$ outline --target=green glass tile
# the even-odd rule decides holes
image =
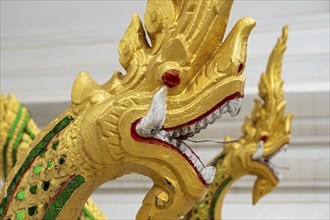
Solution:
[[[23,190],[19,191],[16,195],[16,198],[21,201],[22,200],[24,199],[26,193],[25,190]]]
[[[39,154],[40,157],[44,157],[45,153],[47,152],[47,148],[44,148]]]
[[[202,212],[201,215],[202,217],[206,217],[207,213],[206,212]]]
[[[16,215],[16,219],[21,220],[23,220],[25,215],[25,210],[21,210],[23,211],[19,211]]]
[[[47,161],[47,169],[49,169],[53,166],[53,162],[51,161]]]
[[[78,176],[79,184],[85,183],[85,178],[82,176]]]
[[[232,177],[228,177],[228,178],[224,180],[215,192],[213,197],[212,200],[211,205],[209,209],[209,216],[214,216],[214,211],[216,202],[223,191],[224,188],[232,181]]]
[[[54,141],[52,144],[52,148],[53,150],[57,150],[58,144],[59,146],[59,141]]]
[[[62,194],[62,198],[66,200],[69,199],[70,195],[70,193],[68,192],[63,192],[65,193],[60,193]]]
[[[39,174],[40,174],[42,166],[43,165],[38,165],[33,168],[33,172],[38,175]]]
[[[33,185],[31,186],[30,186],[29,190],[31,194],[36,194],[37,190],[37,185]]]
[[[49,212],[50,216],[55,217],[56,217],[58,210],[54,209],[51,209],[50,207]],[[54,206],[54,208],[55,208],[55,207]]]
[[[64,203],[63,201],[59,199],[58,201],[57,199],[54,203],[56,207],[63,207]]]
[[[204,208],[205,204],[204,202],[200,203],[199,206],[200,208]]]
[[[47,134],[42,140],[45,144],[48,143],[53,136],[51,133],[51,132]]]
[[[81,176],[76,176],[71,179],[60,193],[56,199],[48,208],[48,209],[43,218],[44,220],[51,218],[51,219],[55,219],[61,210],[64,206],[66,202],[70,197],[75,190],[80,187],[80,185],[86,180]]]
[[[52,137],[56,135],[57,131],[56,133],[54,129],[50,132],[50,134]]]
[[[34,216],[36,214],[37,210],[37,206],[33,206],[28,208],[28,212],[30,216]]]

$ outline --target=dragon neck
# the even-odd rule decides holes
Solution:
[[[186,217],[187,220],[198,220],[207,219],[211,220],[216,219],[221,219],[222,206],[225,196],[232,184],[243,175],[238,172],[234,172],[233,169],[232,162],[229,155],[223,152],[218,156],[212,160],[210,164],[216,168],[216,172],[215,177],[213,181],[210,185],[209,191],[205,198],[200,202],[197,203],[194,207],[188,214]]]
[[[0,209],[0,218],[5,219],[9,218],[14,219],[22,219],[29,216],[33,218],[42,219],[52,219],[59,217],[73,218],[77,216],[83,208],[85,202],[93,191],[101,184],[100,180],[96,178],[91,178],[97,169],[88,163],[80,164],[75,164],[76,159],[86,157],[80,148],[69,147],[73,145],[79,146],[78,140],[73,136],[75,128],[74,118],[70,116],[70,112],[67,111],[43,130],[35,139],[31,144],[26,157],[18,160],[16,165],[10,173],[3,188]],[[66,211],[65,207],[72,207]],[[72,203],[71,205],[67,206],[68,203]]]

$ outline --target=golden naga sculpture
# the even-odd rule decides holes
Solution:
[[[244,175],[253,175],[258,176],[253,188],[253,204],[255,204],[265,195],[272,191],[278,184],[281,179],[281,174],[276,170],[276,166],[272,164],[270,160],[279,152],[286,149],[290,140],[291,120],[294,114],[290,113],[285,116],[285,110],[286,102],[284,99],[283,82],[281,79],[281,70],[283,55],[286,48],[287,35],[288,29],[284,26],[282,37],[278,41],[269,59],[266,72],[262,74],[259,84],[259,95],[262,100],[255,100],[255,106],[251,118],[247,117],[242,128],[243,135],[237,143],[233,143],[225,144],[224,150],[211,161],[208,165],[216,167],[216,171],[215,178],[210,185],[210,189],[205,199],[197,204],[187,215],[186,219],[202,220],[203,219],[221,219],[221,209],[225,195],[232,184]],[[228,136],[225,141],[232,140]]]
[[[246,136],[241,137],[241,140],[245,139],[244,144],[240,143],[234,144],[227,144],[225,150],[218,155],[210,164],[217,168],[215,179],[210,185],[210,190],[205,199],[194,207],[186,217],[186,219],[219,219],[221,216],[221,209],[224,197],[230,186],[239,178],[244,175],[251,174],[257,175],[259,179],[264,178],[266,183],[261,188],[259,184],[254,187],[253,202],[254,204],[263,196],[270,192],[278,183],[281,178],[275,169],[270,163],[269,159],[279,152],[286,149],[285,143],[288,143],[290,138],[290,122],[293,114],[284,117],[284,108],[279,106],[285,105],[283,94],[281,75],[281,64],[286,46],[287,34],[287,27],[284,27],[282,36],[278,41],[269,60],[268,68],[263,77],[263,84],[260,84],[259,89],[266,91],[262,98],[265,104],[256,106],[252,119],[256,122],[252,130],[255,130],[254,136],[247,139]],[[9,157],[1,158],[1,166],[10,170],[16,161],[15,157],[20,157],[27,148],[29,143],[39,131],[33,120],[29,116],[28,111],[18,102],[14,96],[11,95],[7,98],[1,96],[1,125],[2,127],[1,146],[8,148]],[[251,159],[252,153],[255,158],[262,155],[260,137],[261,132],[265,131],[264,124],[275,126],[272,131],[268,131],[268,136],[277,137],[271,139],[266,147],[272,148],[274,153],[270,155],[263,155],[263,161],[268,163],[263,165],[252,163],[245,162]],[[89,198],[78,219],[104,219],[106,218]],[[261,120],[255,116],[266,109],[266,103],[273,98],[274,100],[268,109],[278,109],[278,113],[274,115],[274,111],[266,112],[263,122],[257,122]],[[256,172],[257,166],[267,166],[268,169],[260,169]],[[250,127],[243,127],[246,135]],[[11,127],[13,136],[8,135]],[[274,142],[276,138],[282,140]],[[274,182],[274,174],[276,178]],[[277,119],[282,118],[282,120]]]
[[[103,183],[129,173],[138,173],[150,177],[155,184],[146,196],[137,215],[137,219],[155,219],[160,218],[175,219],[186,214],[196,202],[204,198],[215,175],[215,167],[205,167],[194,152],[182,141],[205,128],[218,117],[227,112],[234,117],[240,110],[245,78],[243,74],[246,58],[247,39],[256,22],[251,18],[240,19],[226,38],[222,41],[233,1],[150,1],[147,5],[147,11],[145,15],[145,26],[152,45],[148,44],[142,24],[138,16],[133,14],[132,21],[119,46],[120,61],[126,72],[125,76],[117,71],[105,85],[98,85],[85,71],[79,74],[73,86],[71,98],[72,105],[40,132],[29,145],[23,156],[18,159],[15,166],[9,173],[1,192],[0,215],[1,219],[17,219],[30,218],[34,219],[77,218],[91,193]],[[4,149],[2,157],[8,157],[8,153]]]

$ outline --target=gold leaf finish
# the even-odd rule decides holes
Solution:
[[[237,143],[225,144],[225,149],[209,163],[217,168],[215,178],[210,186],[210,190],[204,200],[198,203],[194,207],[185,218],[188,219],[221,219],[221,214],[224,198],[228,190],[233,183],[243,176],[248,175],[256,175],[257,179],[254,185],[253,192],[253,204],[257,203],[262,197],[269,193],[277,186],[280,181],[276,169],[269,164],[271,157],[281,150],[290,140],[290,136],[292,113],[285,115],[285,110],[286,102],[284,98],[283,82],[281,78],[281,74],[283,55],[286,48],[286,43],[288,35],[288,29],[285,25],[282,35],[279,39],[270,56],[267,67],[266,72],[262,74],[259,84],[259,95],[261,99],[255,100],[255,106],[251,118],[247,117],[242,127],[243,135]],[[263,144],[262,157],[258,160],[252,158],[260,144]],[[232,139],[229,137],[225,137],[226,142]]]
[[[16,157],[19,158],[23,156],[28,150],[29,145],[34,138],[40,131],[33,119],[29,115],[27,123],[15,123],[15,118],[17,117],[20,107],[22,108],[22,112],[26,114],[29,111],[21,104],[20,104],[16,97],[12,94],[7,97],[1,95],[1,105],[0,103],[1,110],[0,114],[1,122],[1,135],[0,139],[1,143],[0,148],[1,155],[0,158],[1,178],[3,181],[7,178],[3,173],[3,169],[5,166],[8,174],[15,164],[12,158],[14,146],[11,144],[7,147],[8,149],[5,155],[2,154],[9,132],[9,128],[13,126],[15,127],[15,131],[22,130],[23,134],[20,141],[17,146]],[[89,198],[80,214],[79,219],[91,220],[96,219],[106,219],[106,216],[102,212],[96,205],[92,199]],[[13,140],[16,140],[20,138],[19,132],[15,132],[12,137]],[[25,117],[24,118],[24,114],[22,114],[19,121],[23,121]],[[13,143],[14,141],[9,142]]]
[[[196,202],[202,200],[209,189],[206,179],[210,181],[210,176],[206,173],[204,178],[188,157],[175,146],[156,138],[147,138],[139,136],[136,132],[136,124],[147,115],[156,92],[167,85],[163,77],[165,73],[174,70],[179,73],[180,81],[175,87],[167,89],[165,122],[161,129],[168,132],[177,128],[186,126],[200,119],[213,109],[234,98],[242,97],[245,80],[243,71],[246,60],[247,40],[256,22],[251,18],[241,18],[223,41],[232,1],[207,0],[201,1],[163,1],[149,0],[145,20],[146,31],[152,42],[149,46],[142,23],[138,15],[133,15],[132,21],[119,45],[119,60],[127,74],[115,72],[111,79],[103,85],[99,85],[85,72],[80,73],[74,82],[71,98],[72,105],[39,133],[31,143],[25,157],[20,158],[11,171],[1,192],[0,216],[13,219],[19,215],[28,215],[32,218],[66,218],[73,219],[78,217],[86,201],[93,191],[102,184],[126,174],[136,173],[150,177],[154,184],[142,202],[142,206],[137,214],[136,219],[176,219],[186,214]],[[26,191],[36,185],[42,189],[34,194]]]

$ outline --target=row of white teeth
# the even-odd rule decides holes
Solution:
[[[189,147],[187,147],[183,141],[174,139],[169,136],[169,132],[162,130],[154,137],[173,146],[184,155],[187,157],[187,158],[193,165],[198,172],[203,178],[207,184],[211,183],[214,177],[215,173],[215,167],[211,166],[205,168],[203,164],[193,151],[191,151]]]
[[[273,172],[276,177],[280,180],[284,179],[283,178],[283,175],[275,169],[278,167],[272,163],[271,162],[270,160],[275,157],[275,156],[281,152],[286,152],[288,148],[288,146],[287,144],[282,147],[278,150],[268,157],[263,157],[264,143],[263,141],[260,141],[257,148],[256,152],[253,154],[252,158],[255,160],[257,160],[268,166]]]
[[[212,124],[224,114],[228,112],[232,117],[236,116],[239,112],[241,108],[242,102],[242,98],[235,98],[237,99],[230,100],[205,117],[191,125],[187,125],[183,127],[177,128],[179,129],[169,131],[169,136],[174,138],[186,136],[187,137],[191,137],[195,134],[200,132],[201,130],[207,128],[208,124]]]
[[[215,110],[205,117],[191,125],[184,126],[184,127],[169,131],[162,130],[165,121],[166,111],[166,104],[167,88],[163,87],[158,91],[156,92],[154,96],[151,104],[148,111],[147,115],[140,120],[136,127],[136,131],[139,136],[149,138],[156,138],[173,146],[184,155],[188,158],[188,159],[193,165],[197,171],[203,178],[207,184],[211,183],[215,175],[215,168],[211,166],[205,168],[200,160],[191,149],[184,144],[180,139],[174,139],[180,137],[183,139],[193,135],[197,133],[206,128],[208,124],[212,124],[217,119],[221,117],[224,113],[228,112],[232,117],[237,115],[240,111],[242,102],[242,98],[238,98],[228,101],[220,107]]]

